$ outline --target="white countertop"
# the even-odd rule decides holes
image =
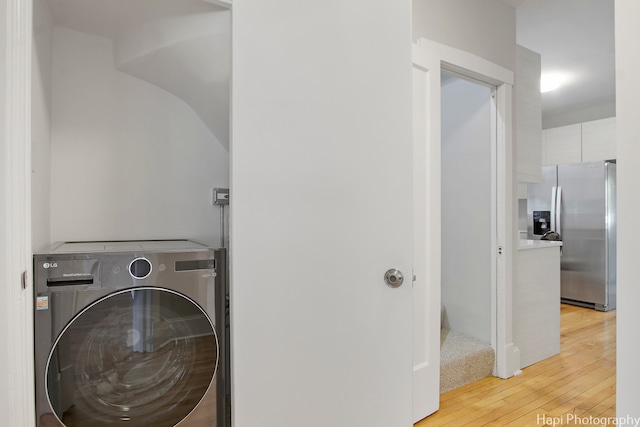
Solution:
[[[558,247],[562,246],[562,241],[537,240],[528,240],[520,239],[518,250],[533,249],[537,249],[554,247]]]

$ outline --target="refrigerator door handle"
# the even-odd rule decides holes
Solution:
[[[555,216],[556,227],[555,231],[561,236],[562,236],[561,228],[562,200],[562,187],[558,186],[557,190],[556,199],[557,199],[556,204],[556,213],[555,211],[556,218]]]
[[[557,231],[556,225],[556,211],[557,191],[558,187],[554,186],[552,187],[551,204],[551,211],[550,220],[551,222],[549,231]]]

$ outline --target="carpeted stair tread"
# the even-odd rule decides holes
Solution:
[[[441,340],[440,393],[444,393],[488,376],[492,375],[495,359],[495,355],[494,351],[490,345],[468,335],[458,332],[445,329],[441,329]]]

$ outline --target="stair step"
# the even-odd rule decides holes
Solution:
[[[495,353],[490,345],[468,335],[458,332],[445,329],[441,329],[441,355],[440,378],[440,393],[444,393],[478,380],[492,375],[494,366],[495,357]]]

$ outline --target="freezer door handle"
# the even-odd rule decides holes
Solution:
[[[557,191],[558,187],[554,186],[552,187],[551,204],[551,217],[550,222],[551,220],[550,228],[549,230],[553,231],[557,231],[557,224],[556,222],[557,218],[556,213],[557,205],[556,207],[557,195]]]
[[[556,206],[555,217],[556,227],[555,231],[560,235],[562,235],[561,225],[562,203],[562,187],[558,185],[557,189],[556,200]]]

